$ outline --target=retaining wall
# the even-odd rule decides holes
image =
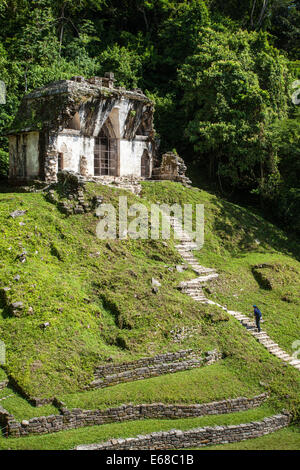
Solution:
[[[118,364],[109,363],[96,367],[94,375],[94,380],[83,389],[88,390],[98,388],[102,388],[126,382],[134,381],[161,375],[168,373],[172,373],[212,364],[221,359],[222,355],[216,350],[209,351],[205,352],[203,357],[199,357],[200,353],[197,353],[191,349],[171,353],[167,353],[145,358],[130,362],[126,362]],[[13,377],[9,377],[9,381],[2,382],[4,387],[8,385],[8,383],[34,406],[38,407],[47,404],[55,404],[55,397],[42,398],[29,396],[22,388]]]
[[[205,352],[203,357],[196,356],[192,350],[186,350],[173,353],[163,354],[148,358],[144,358],[130,363],[115,364],[110,364],[97,367],[95,371],[95,379],[85,389],[102,388],[121,383],[149,378],[169,373],[173,373],[212,364],[221,359],[222,355],[216,350]]]
[[[81,445],[74,448],[77,450],[153,450],[158,449],[158,450],[200,447],[209,445],[224,444],[241,441],[262,436],[273,432],[289,425],[289,416],[286,414],[280,414],[264,419],[261,421],[228,426],[204,427],[186,431],[175,430],[164,432],[158,432],[134,438],[122,439],[113,439],[104,443],[88,445]]]
[[[163,403],[135,405],[129,404],[102,410],[89,410],[75,409],[69,410],[65,408],[63,403],[57,401],[57,405],[60,404],[61,415],[52,415],[45,417],[36,417],[29,420],[23,420],[21,423],[16,421],[6,410],[0,409],[0,420],[6,436],[12,436],[17,437],[35,434],[41,434],[50,433],[77,428],[96,425],[133,420],[137,420],[149,418],[157,419],[162,418],[176,419],[229,413],[243,411],[260,406],[262,402],[266,399],[267,394],[263,394],[250,398],[243,397],[204,404],[180,405],[167,405]]]
[[[109,363],[96,367],[95,372],[95,376],[102,377],[107,376],[105,375],[115,374],[134,369],[151,365],[155,365],[182,360],[186,358],[195,357],[195,353],[191,348],[186,350],[180,350],[180,351],[161,354],[151,357],[147,357],[143,358],[130,362],[125,362],[118,364]]]

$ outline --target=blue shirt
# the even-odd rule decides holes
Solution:
[[[255,307],[254,309],[254,313],[256,317],[260,318],[262,315],[261,311],[257,308],[259,307]]]

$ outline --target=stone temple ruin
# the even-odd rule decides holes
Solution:
[[[184,168],[178,162],[178,157],[173,154],[174,164],[170,163],[172,159],[168,153],[167,163],[153,171],[155,159],[155,132],[153,126],[154,107],[152,101],[144,95],[140,89],[130,90],[115,86],[114,74],[110,72],[103,77],[94,77],[89,79],[79,76],[66,80],[55,81],[26,95],[23,99],[14,121],[8,133],[10,161],[9,177],[13,181],[20,181],[37,179],[51,183],[57,181],[57,173],[64,170],[76,173],[87,179],[96,179],[125,177],[138,178],[171,179],[174,171],[178,177],[174,180],[181,181],[179,168]],[[167,173],[169,168],[169,177],[161,177]]]
[[[157,180],[168,180],[180,182],[184,184],[188,184],[192,182],[185,175],[187,168],[182,158],[175,153],[171,152],[166,152],[168,153],[163,154],[161,159],[160,166],[153,168],[152,175],[152,179]]]

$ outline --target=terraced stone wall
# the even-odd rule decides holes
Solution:
[[[113,439],[107,442],[101,444],[83,445],[77,446],[75,450],[153,450],[157,449],[161,450],[199,447],[211,445],[222,444],[236,442],[259,437],[273,432],[289,425],[289,416],[285,414],[279,414],[262,420],[262,421],[236,425],[199,428],[185,431],[175,430],[164,432],[158,432],[143,436],[139,436],[135,438],[121,439]]]
[[[204,404],[184,404],[180,405],[172,404],[168,405],[160,403],[136,405],[131,404],[123,405],[115,408],[88,410],[76,409],[68,410],[61,401],[60,404],[61,415],[52,415],[45,417],[36,417],[29,420],[23,420],[21,423],[16,421],[7,411],[2,409],[2,415],[0,409],[0,423],[2,418],[2,425],[5,429],[5,435],[17,437],[26,436],[34,434],[41,434],[50,433],[77,428],[96,425],[133,420],[147,419],[176,419],[229,413],[243,411],[260,406],[262,402],[266,399],[266,394],[262,394],[251,398],[247,398],[243,397]]]

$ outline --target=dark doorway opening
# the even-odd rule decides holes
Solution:
[[[64,166],[63,161],[63,153],[58,153],[58,171],[62,171]]]
[[[108,128],[105,124],[103,126],[98,137],[95,138],[94,163],[94,176],[101,176],[105,175],[110,176],[117,176],[118,170],[118,146],[117,139],[110,136]]]
[[[144,150],[141,160],[141,176],[146,178],[150,177],[150,158],[147,150]]]

